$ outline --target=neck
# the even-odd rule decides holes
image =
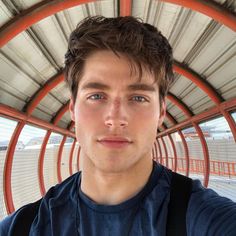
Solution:
[[[105,172],[94,167],[95,166],[84,163],[83,164],[81,180],[81,188],[82,192],[95,202],[99,204],[108,205],[115,205],[123,202],[131,198],[141,191],[142,189],[148,181],[149,178],[152,171],[153,165],[151,157],[140,159],[135,165],[130,168],[124,171],[116,172],[118,173],[110,172]]]

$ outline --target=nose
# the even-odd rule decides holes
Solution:
[[[120,99],[115,99],[114,101],[110,101],[112,102],[108,105],[107,110],[105,116],[105,125],[111,128],[123,128],[127,126],[128,125],[128,121],[127,110],[124,103],[123,105]]]

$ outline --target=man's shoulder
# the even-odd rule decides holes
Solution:
[[[193,185],[192,192],[189,203],[187,214],[187,226],[189,235],[198,235],[196,234],[191,234],[191,232],[198,232],[202,235],[226,235],[230,236],[232,235],[236,235],[236,203],[225,197],[221,196],[211,189],[203,187],[199,180],[193,180]]]
[[[23,206],[5,218],[0,222],[0,236],[11,235],[27,235],[29,234],[24,232],[29,232],[32,223],[36,217],[39,211],[44,212],[44,219],[46,220],[48,214],[49,209],[58,205],[62,204],[68,200],[68,198],[74,199],[76,194],[76,185],[78,184],[78,180],[80,175],[80,171],[65,180],[61,183],[54,186],[49,189],[44,197],[37,201]],[[17,234],[15,232],[18,230]]]

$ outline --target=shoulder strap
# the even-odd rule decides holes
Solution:
[[[189,178],[185,176],[172,172],[171,190],[170,195],[170,200],[168,208],[167,227],[166,235],[169,236],[174,236],[179,235],[183,236],[187,235],[186,226],[186,215],[188,204],[190,197],[192,189],[192,179]]]
[[[39,206],[41,202],[42,199],[39,200],[33,203],[27,205],[21,208],[16,214],[15,219],[11,228],[9,236],[15,236],[19,235],[24,236],[28,236],[29,234],[31,225],[38,212]]]

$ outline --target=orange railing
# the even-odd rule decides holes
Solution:
[[[210,163],[210,175],[222,176],[235,177],[236,177],[236,162],[224,161],[215,160],[211,160]],[[205,166],[204,165],[204,160],[194,159],[191,158],[189,161],[189,169],[190,173],[199,174],[203,174]],[[186,170],[186,160],[183,158],[177,158],[177,171],[180,172],[185,172]],[[174,169],[171,167],[174,167],[174,158],[170,158],[169,156],[168,160],[169,168]],[[163,159],[165,160],[165,156]],[[166,164],[164,163],[163,163],[164,165]]]

